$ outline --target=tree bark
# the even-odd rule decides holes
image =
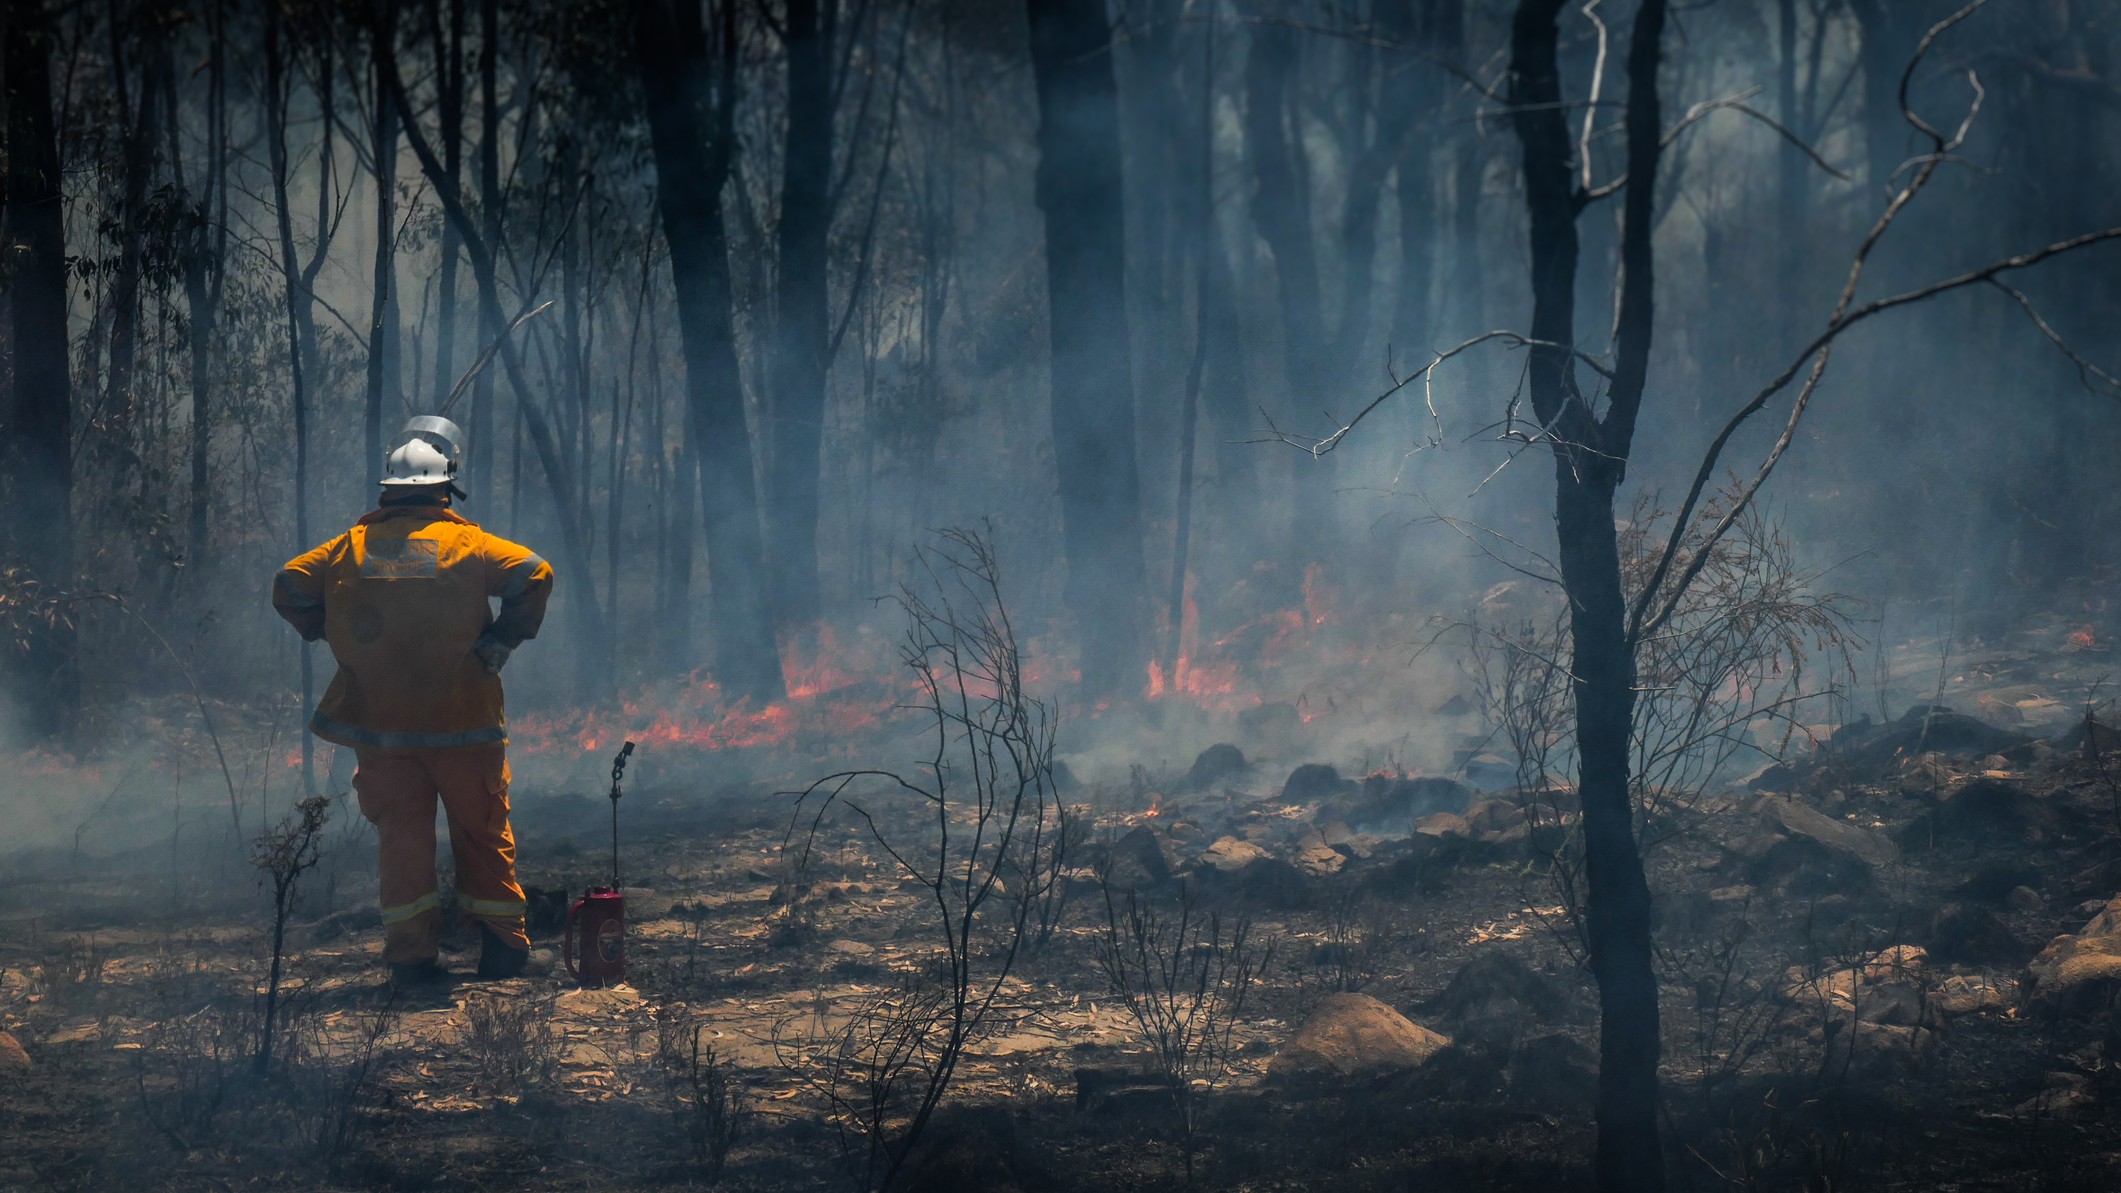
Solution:
[[[832,63],[839,0],[788,0],[784,36],[787,72],[787,109],[780,214],[776,235],[778,258],[768,493],[774,548],[771,558],[774,602],[784,627],[807,631],[821,611],[817,540],[829,327],[827,280],[834,128]]]
[[[11,264],[9,302],[14,357],[6,423],[0,430],[0,465],[5,465],[5,557],[55,596],[70,588],[73,580],[71,379],[68,352],[68,310],[61,172],[53,107],[51,14],[44,4],[13,4],[4,31],[7,154],[5,234]],[[69,732],[78,698],[78,677],[72,666],[76,640],[68,622],[56,621],[29,636],[24,653],[11,657],[29,730],[49,739]]]
[[[723,4],[719,67],[714,78],[711,126],[704,112],[708,88],[705,37],[672,14],[668,0],[633,0],[634,28],[657,172],[660,209],[670,260],[686,364],[686,448],[674,483],[677,500],[690,502],[695,471],[707,542],[714,644],[713,672],[727,694],[763,702],[779,698],[784,692],[775,637],[748,424],[735,341],[733,307],[721,197],[733,167],[735,90],[738,84],[734,0]]]
[[[1571,617],[1571,664],[1585,849],[1587,938],[1602,1005],[1594,1181],[1602,1193],[1655,1193],[1664,1186],[1658,1123],[1659,1012],[1650,937],[1651,901],[1632,824],[1631,765],[1634,668],[1614,517],[1614,492],[1622,481],[1645,384],[1653,317],[1652,219],[1661,122],[1656,84],[1665,0],[1645,0],[1634,23],[1628,67],[1627,158],[1620,308],[1614,370],[1603,419],[1576,387],[1571,351],[1578,248],[1575,220],[1585,201],[1571,182],[1571,153],[1557,59],[1557,19],[1565,0],[1520,0],[1512,28],[1512,120],[1520,142],[1529,217],[1534,308],[1528,386],[1536,415],[1552,430],[1559,563]]]
[[[431,0],[432,39],[438,64],[438,111],[445,172],[453,188],[461,185],[464,97],[463,45],[465,30],[464,0]],[[461,252],[454,224],[444,219],[441,231],[437,280],[435,399],[437,410],[452,391],[456,378],[457,269]],[[448,17],[445,34],[438,8],[446,2]]]
[[[373,123],[376,199],[374,256],[364,415],[364,443],[367,460],[367,480],[370,491],[378,487],[383,466],[385,392],[398,389],[395,343],[397,328],[397,301],[395,277],[395,167],[398,150],[397,112],[384,96],[381,67],[374,67],[376,103]],[[384,0],[382,18],[373,33],[372,53],[378,57],[395,53],[397,0]]]
[[[227,229],[226,210],[226,94],[225,13],[217,2],[207,7],[208,38],[207,157],[200,191],[194,196],[183,187],[181,157],[176,152],[176,107],[173,94],[168,105],[173,168],[177,169],[178,187],[193,205],[184,256],[184,280],[189,328],[190,375],[189,444],[190,477],[187,528],[187,562],[196,574],[213,556],[209,522],[211,501],[210,450],[212,437],[211,368],[225,275]]]
[[[1040,113],[1036,199],[1044,217],[1048,283],[1052,428],[1069,577],[1066,602],[1078,621],[1083,689],[1090,700],[1128,695],[1140,689],[1147,665],[1146,588],[1127,303],[1118,105],[1104,0],[1027,0],[1032,58]]]

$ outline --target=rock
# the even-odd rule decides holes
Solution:
[[[1839,732],[1829,748],[1842,755],[1839,764],[1865,781],[1904,779],[1925,752],[1978,759],[2026,744],[2031,739],[1946,708],[1918,704],[1909,709],[1900,719],[1854,738],[1844,750]]]
[[[2000,1009],[2008,1005],[2009,999],[2007,992],[1986,978],[1978,975],[1954,975],[1945,978],[1930,992],[1929,1001],[1932,1013],[1944,1017],[1953,1017]]]
[[[1785,1000],[1804,1003],[1844,1015],[1854,1014],[1871,1023],[1895,1017],[1891,1009],[1905,1001],[1896,993],[1883,992],[1890,987],[1918,990],[1927,962],[1927,950],[1917,946],[1901,945],[1889,948],[1847,968],[1815,974],[1793,965],[1786,973],[1782,995]]]
[[[875,954],[875,947],[867,943],[848,939],[836,939],[827,944],[826,949],[830,952],[851,958],[868,958]]]
[[[1296,768],[1286,781],[1280,795],[1281,803],[1306,804],[1329,799],[1353,790],[1356,784],[1342,778],[1334,766],[1322,763],[1307,763]]]
[[[1420,1026],[1373,997],[1358,993],[1337,993],[1324,997],[1294,1037],[1282,1046],[1271,1062],[1270,1077],[1287,1081],[1322,1080],[1326,1081],[1375,1080],[1414,1071],[1452,1043],[1449,1038]]]
[[[2033,887],[2021,885],[2011,890],[2004,901],[2011,910],[2024,914],[2036,914],[2044,910],[2046,905],[2045,899]]]
[[[1350,858],[1322,841],[1315,841],[1305,846],[1292,860],[1297,867],[1313,877],[1326,877],[1339,872]]]
[[[1252,860],[1231,877],[1229,884],[1234,894],[1241,900],[1261,906],[1278,909],[1296,909],[1310,906],[1315,900],[1316,890],[1312,876],[1288,861],[1268,855]]]
[[[1471,827],[1463,817],[1447,812],[1438,812],[1415,822],[1414,831],[1418,834],[1439,838],[1458,837],[1463,838],[1472,836]]]
[[[1946,904],[1932,919],[1928,936],[1928,952],[1939,962],[1972,966],[2010,966],[2022,963],[2032,950],[2009,930],[1992,912],[1982,907],[1964,904]]]
[[[1422,818],[1440,812],[1457,812],[1465,809],[1473,793],[1471,789],[1451,779],[1435,776],[1399,777],[1374,773],[1363,780],[1359,797],[1349,816],[1351,824],[1382,833],[1404,836]]]
[[[2114,897],[2077,933],[2057,936],[2030,962],[2020,985],[2029,1002],[2040,1009],[2065,1015],[2103,1009],[2121,992],[2121,896]]]
[[[1794,799],[1772,796],[1762,800],[1759,806],[1763,821],[1788,834],[1809,839],[1834,852],[1848,854],[1873,867],[1888,865],[1898,860],[1899,852],[1893,842],[1882,834],[1845,821],[1829,817]]]
[[[1226,779],[1242,774],[1249,767],[1242,752],[1237,746],[1220,742],[1200,752],[1178,787],[1182,790],[1202,790],[1210,788]]]
[[[1106,858],[1105,879],[1114,890],[1138,890],[1159,886],[1171,880],[1173,867],[1162,841],[1151,827],[1144,824],[1136,826],[1111,846]]]
[[[26,1074],[34,1069],[34,1064],[14,1035],[0,1030],[0,1074],[15,1075]]]
[[[1267,851],[1257,845],[1234,837],[1225,836],[1216,840],[1201,856],[1200,863],[1223,873],[1233,875],[1255,862],[1270,857]]]
[[[1790,766],[1779,762],[1770,762],[1741,780],[1747,790],[1758,792],[1784,793],[1796,790],[1798,776]]]
[[[1943,795],[1933,814],[1938,835],[1961,840],[1992,841],[1998,838],[2023,839],[2033,830],[2050,826],[2054,817],[2046,804],[2012,781],[1980,775]]]
[[[2011,859],[1998,859],[1983,863],[1968,878],[1953,889],[1952,894],[1961,899],[1993,904],[2006,902],[2018,887],[2040,887],[2044,881],[2039,871],[2028,862]]]
[[[1485,1040],[1514,1040],[1530,1026],[1566,1021],[1573,1009],[1567,993],[1551,980],[1529,969],[1520,959],[1506,951],[1490,947],[1460,969],[1443,991],[1422,1006],[1425,1013],[1451,1025],[1459,1034]]]

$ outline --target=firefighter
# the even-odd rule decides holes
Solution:
[[[378,507],[344,533],[287,563],[274,580],[273,607],[308,641],[325,639],[339,668],[309,721],[311,733],[356,752],[354,787],[362,813],[378,830],[380,895],[385,957],[396,985],[435,986],[450,978],[438,961],[441,916],[435,862],[435,811],[438,798],[448,819],[459,912],[479,926],[479,979],[521,975],[528,960],[525,895],[515,876],[501,670],[510,656],[541,624],[553,583],[552,567],[529,549],[491,534],[454,512],[462,435],[453,422],[435,416],[408,421],[388,452]]]

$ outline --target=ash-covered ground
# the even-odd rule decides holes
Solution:
[[[805,763],[780,742],[749,756],[643,751],[620,811],[629,920],[627,984],[583,990],[557,970],[410,999],[385,989],[365,827],[342,805],[292,910],[272,1063],[256,1069],[272,918],[257,872],[235,850],[174,839],[111,852],[88,840],[14,852],[0,891],[0,1185],[28,1189],[854,1187],[873,1179],[871,1135],[899,1139],[930,1053],[892,1045],[937,1013],[938,900],[884,851],[920,839],[930,809],[906,802],[813,823],[786,791]],[[1130,709],[1129,744],[1069,755],[1066,852],[1046,918],[1033,917],[936,1110],[892,1179],[909,1190],[1587,1188],[1599,1019],[1575,926],[1568,793],[1516,789],[1465,693],[1433,685],[1406,720],[1462,743],[1455,767],[1410,774],[1296,710],[1219,718]],[[2115,657],[2099,631],[2057,616],[1987,646],[1922,639],[1879,652],[1898,681],[1871,694],[1894,705],[1825,729],[1819,748],[1643,818],[1662,979],[1664,1108],[1674,1187],[1693,1189],[2112,1189],[2121,1033],[2121,740],[2084,711]],[[609,804],[596,786],[521,779],[515,813],[541,966],[555,961],[563,902],[609,869]],[[1010,876],[962,950],[976,993],[1006,947]],[[445,959],[469,971],[471,935],[457,928]]]

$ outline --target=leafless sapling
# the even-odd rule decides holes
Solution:
[[[842,1125],[855,1178],[864,1189],[890,1186],[946,1092],[966,1049],[1006,1008],[1004,989],[1033,923],[1051,919],[1050,902],[1059,898],[1066,818],[1055,780],[1056,713],[1026,692],[1018,642],[1003,600],[998,560],[990,539],[981,531],[947,530],[915,555],[915,577],[895,598],[908,623],[900,654],[920,693],[912,704],[931,744],[921,765],[910,773],[868,768],[826,776],[798,792],[791,841],[806,822],[805,849],[836,809],[849,814],[923,898],[933,951],[904,973],[904,988],[859,1007],[845,1030],[817,1033],[799,1051],[828,1075],[815,1083]]]
[[[273,916],[270,963],[255,1071],[261,1076],[269,1072],[274,1039],[274,1028],[279,999],[286,926],[294,904],[295,894],[301,875],[318,864],[320,837],[333,803],[328,796],[310,796],[296,802],[289,816],[259,836],[253,846],[253,863],[273,885]]]
[[[1251,988],[1273,958],[1273,944],[1260,945],[1245,915],[1227,923],[1218,910],[1196,907],[1190,891],[1182,887],[1174,909],[1160,910],[1131,890],[1117,893],[1104,882],[1106,928],[1097,945],[1096,961],[1112,995],[1125,1006],[1141,1040],[1150,1047],[1157,1069],[1172,1098],[1188,1182],[1192,1180],[1201,1092],[1213,1089],[1227,1075],[1233,1035]]]

